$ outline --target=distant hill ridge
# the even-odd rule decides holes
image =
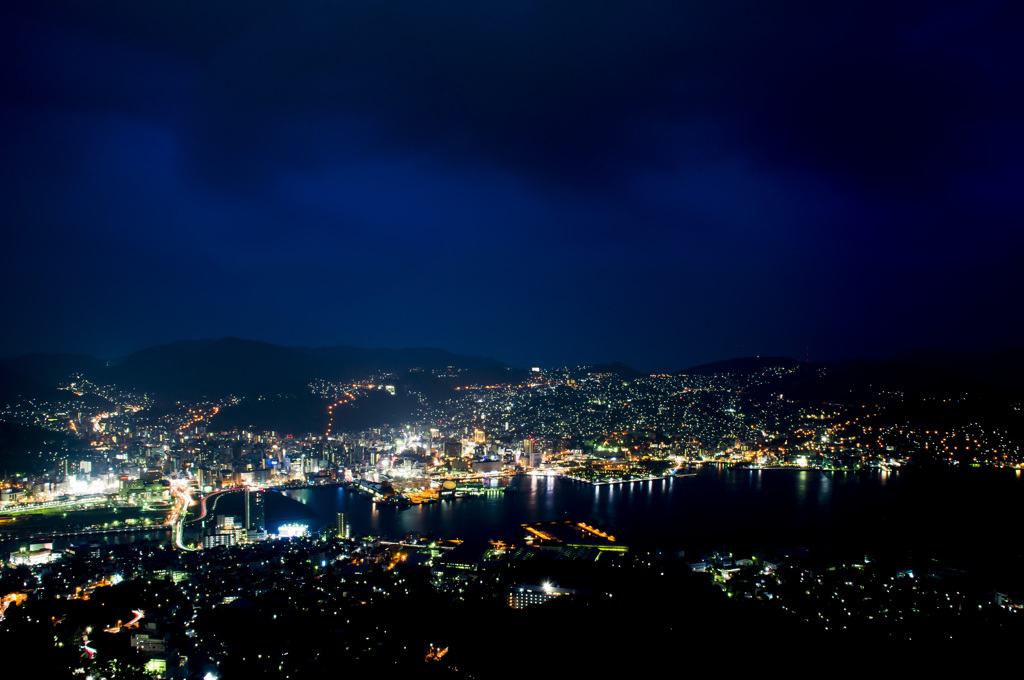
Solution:
[[[795,370],[777,379],[753,389],[755,393],[771,393],[784,394],[787,398],[814,403],[824,402],[854,404],[867,403],[881,394],[919,399],[924,397],[941,398],[956,397],[965,393],[977,396],[992,396],[1002,392],[1001,388],[971,377],[959,375],[937,368],[897,363],[887,360],[851,359],[847,360],[798,365]]]
[[[696,366],[676,372],[677,375],[709,375],[719,373],[738,373],[743,374],[758,373],[768,368],[775,367],[790,367],[797,366],[799,362],[787,357],[746,357],[723,360]]]
[[[453,367],[478,383],[517,382],[525,373],[493,358],[461,355],[434,348],[292,347],[232,337],[218,339],[181,341],[139,350],[108,366],[107,362],[82,354],[29,354],[0,360],[0,398],[10,402],[19,395],[50,400],[76,399],[70,392],[54,390],[56,383],[77,372],[98,383],[113,383],[174,399],[234,395],[306,394],[308,383],[316,379],[335,380],[359,379],[377,371],[394,372],[399,380],[409,380],[408,371],[419,368],[428,371]],[[741,357],[699,365],[676,373],[680,375],[709,375],[717,373],[758,374],[771,367],[798,368],[770,388],[789,396],[820,400],[857,397],[876,388],[929,394],[997,390],[1019,394],[1024,383],[1024,347],[984,352],[957,352],[942,350],[912,350],[881,361],[860,359],[806,364],[787,357]],[[642,374],[620,362],[584,367],[589,372],[611,372],[628,381]],[[453,382],[431,387],[449,390]]]
[[[1008,390],[1019,391],[1024,383],[1024,346],[997,350],[974,352],[961,352],[937,349],[921,349],[900,353],[889,359],[893,363],[932,368],[982,381]]]
[[[293,393],[307,392],[306,385],[314,379],[343,380],[358,378],[376,371],[402,373],[415,368],[430,370],[451,367],[492,373],[510,368],[496,359],[460,355],[434,348],[372,349],[343,346],[317,348],[291,347],[232,337],[216,340],[181,341],[143,349],[129,355],[108,368],[103,361],[85,355],[37,354],[0,359],[0,375],[8,374],[8,381],[38,391],[41,385],[51,385],[73,373],[81,373],[93,381],[127,386],[175,398],[192,398],[202,396]]]

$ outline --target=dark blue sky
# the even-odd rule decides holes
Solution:
[[[0,193],[3,235],[1,356],[31,351],[82,351],[110,356],[177,339],[232,335],[293,345],[432,346],[528,365],[623,360],[645,370],[667,370],[738,355],[882,356],[915,347],[982,349],[1024,344],[1020,269],[1024,252],[1024,8],[1014,2],[772,2],[749,1],[616,3],[590,2],[29,2],[7,13],[0,29]]]

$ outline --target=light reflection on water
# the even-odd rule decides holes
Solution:
[[[808,472],[802,470],[796,473],[796,478],[795,491],[798,505],[806,510],[808,497]],[[788,471],[774,471],[777,472],[788,473]]]
[[[909,471],[842,473],[774,470],[744,471],[711,467],[698,470],[698,476],[628,484],[592,486],[551,477],[525,475],[511,482],[519,487],[519,493],[473,497],[402,509],[374,506],[367,497],[338,488],[321,488],[284,491],[287,496],[303,501],[329,525],[337,512],[346,512],[354,532],[402,536],[414,531],[435,536],[483,539],[516,536],[520,523],[572,519],[599,524],[628,539],[653,541],[726,540],[732,538],[778,541],[821,540],[851,534],[869,537],[904,534],[907,517],[912,516],[918,533],[950,536],[948,526],[938,527],[940,516],[948,523],[950,492],[943,490],[952,484],[957,490],[957,518],[963,517],[965,536],[974,529],[966,524],[982,517],[988,527],[1012,515],[1007,509],[1024,503],[1024,480],[1018,472],[980,481],[978,475],[955,475],[953,481],[929,481],[924,473]],[[989,492],[992,482],[1001,488],[998,494]]]
[[[820,473],[818,480],[818,492],[817,497],[818,505],[824,507],[828,505],[832,491],[832,473]]]
[[[711,467],[699,469],[695,477],[595,486],[543,476],[525,476],[499,483],[519,486],[518,494],[492,494],[400,509],[379,506],[363,495],[337,487],[283,490],[281,495],[299,502],[290,510],[287,502],[275,506],[292,517],[268,515],[268,529],[312,511],[316,517],[308,521],[311,529],[334,525],[337,512],[345,512],[355,534],[377,534],[398,537],[414,532],[448,538],[481,539],[516,537],[521,523],[570,519],[586,521],[608,529],[624,540],[663,544],[744,541],[749,543],[821,541],[878,541],[900,546],[908,541],[989,551],[995,548],[1024,552],[1024,536],[1017,530],[1016,519],[1024,502],[1024,480],[1020,471],[974,469],[950,471],[895,470],[840,473],[774,470],[747,471]],[[123,543],[160,535],[86,536],[76,542]],[[9,541],[2,548],[10,552],[21,546]],[[55,549],[64,548],[64,542],[55,541]]]

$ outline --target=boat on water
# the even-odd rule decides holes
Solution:
[[[389,507],[409,507],[412,505],[412,501],[408,497],[401,494],[397,494],[392,496],[387,497],[377,503]]]
[[[729,470],[744,470],[749,471],[772,470],[807,471],[823,471],[823,468],[810,466],[788,465],[768,465],[746,464],[738,464],[729,466]]]

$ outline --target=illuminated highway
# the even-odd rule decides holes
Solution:
[[[328,407],[328,424],[326,434],[328,436],[330,435],[333,427],[333,411],[335,408],[351,402],[355,400],[355,396],[347,391],[344,397],[339,399]]]
[[[183,529],[190,505],[194,502],[191,496],[188,481],[184,480],[171,480],[171,490],[176,500],[175,504],[169,516],[167,524],[172,527],[172,544],[180,550],[193,551],[198,549],[187,547],[183,542]]]
[[[209,499],[214,498],[226,493],[237,492],[242,489],[230,488],[213,492],[199,499],[200,509],[200,514],[191,520],[187,520],[184,522],[190,524],[204,520],[207,516],[208,511],[207,502]]]

